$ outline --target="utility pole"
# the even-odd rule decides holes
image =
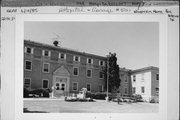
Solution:
[[[109,89],[108,83],[109,85],[108,81],[109,83],[109,55],[107,55],[107,90],[106,101],[109,101],[108,91]]]

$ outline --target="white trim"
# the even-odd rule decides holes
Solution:
[[[51,51],[49,50],[42,50],[42,56],[46,57],[50,57],[51,55]],[[45,56],[45,51],[48,51],[48,56]]]
[[[102,71],[99,71],[99,79],[104,79],[104,75]],[[100,73],[102,73],[102,78],[100,77]]]
[[[105,65],[105,62],[103,60],[99,60],[99,66],[103,66]],[[102,65],[101,64],[102,61]]]
[[[128,76],[126,75],[124,76],[125,80],[124,78],[124,83],[128,83]]]
[[[47,79],[42,79],[42,88],[44,89],[48,89],[49,87],[49,80]],[[48,81],[48,84],[47,88],[43,88],[43,81]]]
[[[89,92],[91,92],[91,83],[86,83],[86,89],[88,84],[89,86],[90,84],[90,91]],[[88,89],[86,90],[88,91]]]
[[[86,72],[86,77],[88,78],[92,78],[92,73],[92,69],[88,69],[87,67]],[[88,70],[90,70],[91,72],[91,76],[88,76]]]
[[[73,76],[79,76],[79,67],[73,67]],[[77,72],[78,70],[77,75],[74,75],[74,68],[76,68],[78,69]]]
[[[33,54],[34,52],[32,51],[34,51],[33,47],[25,46],[25,53],[28,54]],[[31,52],[29,53],[27,52],[27,48],[30,48],[31,50]]]
[[[87,64],[93,64],[93,59],[92,58],[87,58]],[[89,63],[89,59],[91,60],[91,63]]]
[[[124,94],[127,95],[128,93],[128,87],[125,87],[124,90]],[[127,88],[127,92],[126,94],[126,90]]]
[[[30,81],[29,89],[30,88],[31,90],[31,78],[29,77],[25,77],[24,80],[23,88],[25,85],[25,79],[29,79]]]
[[[66,54],[64,53],[59,53],[59,59],[62,60],[66,60]],[[64,54],[64,58],[61,58],[61,54]]]
[[[25,60],[25,70],[28,71],[32,71],[32,61],[30,60]],[[31,69],[26,69],[26,61],[31,62]]]
[[[80,62],[80,56],[74,55],[73,57],[73,61],[76,62]],[[78,57],[78,61],[75,61],[75,58]]]
[[[78,91],[78,82],[72,82],[72,91]],[[77,83],[77,90],[73,90],[73,87],[74,83]]]
[[[48,63],[44,62],[43,64],[43,68],[42,72],[45,73],[50,73],[50,63]],[[48,72],[44,71],[44,65],[47,64],[48,64]]]

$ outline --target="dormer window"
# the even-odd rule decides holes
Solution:
[[[50,57],[50,51],[46,50],[43,50],[43,56],[48,57]]]
[[[29,47],[25,47],[25,53],[32,54],[33,54],[33,48]]]
[[[74,59],[72,59],[76,62],[80,62],[80,57],[78,56],[74,56]]]
[[[93,64],[93,59],[87,58],[87,63],[89,64]]]

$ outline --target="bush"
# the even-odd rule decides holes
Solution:
[[[105,100],[105,99],[107,95],[106,93],[102,92],[103,93],[99,92],[95,93],[87,92],[86,94],[86,98],[97,99],[101,100]],[[111,100],[113,98],[111,94],[109,92],[108,96],[109,94],[109,99]]]
[[[29,94],[33,94],[33,96],[37,95],[43,97],[49,97],[49,93],[52,91],[49,89],[40,89],[42,88],[37,89],[29,90],[31,89],[24,88],[24,98],[28,98],[29,96]]]
[[[23,93],[24,93],[23,97],[24,95],[24,98],[28,98],[30,93],[30,90],[26,88],[25,87]]]
[[[159,98],[157,97],[152,97],[150,101],[148,102],[153,103],[159,103]]]
[[[142,96],[138,94],[136,94],[132,96],[135,101],[138,102],[143,102]]]

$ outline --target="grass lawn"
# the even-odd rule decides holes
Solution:
[[[63,100],[53,99],[32,99],[30,100],[24,100],[24,112],[31,113],[154,113],[158,112],[158,105],[160,104],[146,103],[120,103],[118,106],[117,102],[107,102],[104,100],[97,100],[94,102],[68,102]]]

